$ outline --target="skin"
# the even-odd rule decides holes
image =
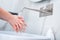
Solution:
[[[24,30],[26,25],[23,17],[19,16],[13,15],[7,11],[2,8],[0,8],[0,19],[2,19],[10,23],[12,27],[16,32]]]

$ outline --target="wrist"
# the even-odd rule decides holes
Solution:
[[[9,22],[13,20],[11,19],[14,19],[13,15],[9,15],[11,16],[7,16],[9,17],[5,20]]]

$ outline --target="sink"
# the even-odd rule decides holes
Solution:
[[[33,34],[20,32],[17,33],[12,31],[0,31],[0,40],[50,40],[50,38],[46,36],[44,36]]]

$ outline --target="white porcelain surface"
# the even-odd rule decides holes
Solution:
[[[33,34],[25,33],[19,33],[6,31],[0,31],[0,40],[39,40],[37,39],[42,40],[40,39],[44,40],[48,40],[46,39],[50,40],[49,39],[49,38],[45,36],[41,36]]]

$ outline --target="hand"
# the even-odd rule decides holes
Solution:
[[[0,8],[0,18],[4,20],[9,22],[17,33],[20,29],[21,32],[23,28],[24,30],[26,23],[25,25],[24,18],[23,17],[10,14],[10,13],[2,8]]]
[[[13,29],[17,32],[20,31],[25,30],[25,27],[26,25],[23,17],[19,16],[13,15],[11,19],[8,20],[8,22],[12,25]]]

